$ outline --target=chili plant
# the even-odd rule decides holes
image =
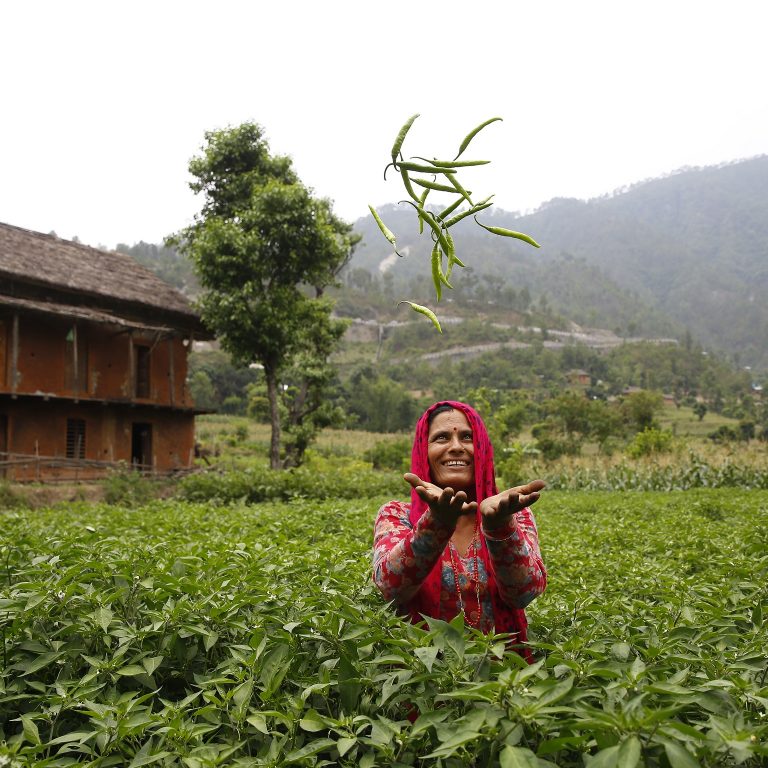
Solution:
[[[372,525],[376,509],[388,497],[219,504],[159,501],[135,508],[78,503],[49,509],[0,511],[0,766],[162,766],[166,768],[207,768],[211,766],[350,766],[630,768],[761,767],[768,756],[768,491],[699,489],[683,493],[558,492],[545,494],[534,509],[550,578],[547,592],[527,609],[535,664],[506,651],[503,636],[483,635],[463,625],[462,617],[414,626],[383,601],[370,581]]]
[[[403,201],[415,209],[419,225],[419,233],[423,234],[426,227],[433,244],[431,252],[431,274],[437,301],[441,300],[443,288],[453,289],[451,278],[454,266],[461,267],[467,266],[458,256],[450,228],[471,215],[477,224],[491,234],[518,239],[538,248],[539,244],[526,234],[497,226],[489,226],[479,221],[476,215],[491,207],[493,195],[474,202],[472,195],[458,180],[459,170],[469,167],[487,165],[489,160],[459,160],[476,135],[489,125],[503,119],[499,117],[488,119],[470,131],[462,141],[453,160],[415,156],[408,160],[403,159],[402,148],[406,137],[418,115],[409,118],[399,131],[391,150],[391,160],[384,169],[384,179],[392,167],[399,175],[409,199]],[[431,191],[444,192],[457,198],[438,212],[425,206]],[[368,207],[380,230],[398,255],[396,237],[383,221],[373,206]],[[415,311],[428,317],[442,334],[438,318],[430,308],[403,299],[399,304],[407,304]]]

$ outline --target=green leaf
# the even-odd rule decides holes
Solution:
[[[293,762],[297,762],[311,756],[315,755],[336,745],[334,740],[327,738],[313,740],[301,748],[290,753],[285,757],[285,761],[289,763]]]
[[[611,647],[611,652],[614,657],[615,658],[620,661],[626,661],[629,657],[631,650],[631,646],[624,642],[619,643],[614,643]]]
[[[106,634],[114,615],[108,607],[99,607],[91,614],[94,620],[103,630]]]
[[[430,673],[432,669],[439,652],[438,648],[434,646],[421,646],[414,649],[414,654],[425,666]]]
[[[358,672],[350,660],[346,655],[342,654],[339,661],[338,670],[338,683],[340,698],[345,712],[351,713],[356,710],[361,690],[361,685],[358,680],[359,676]]]
[[[357,738],[342,737],[336,742],[336,746],[340,757],[343,757],[357,742]]]
[[[274,648],[265,659],[260,676],[260,680],[264,687],[264,690],[261,695],[264,700],[271,698],[271,696],[277,689],[288,671],[289,665],[286,660],[290,655],[290,647],[285,644],[281,644]]]
[[[450,737],[439,744],[437,748],[423,757],[428,758],[433,758],[448,757],[452,755],[461,747],[479,738],[480,732],[457,725]]]
[[[316,710],[311,709],[300,719],[299,724],[302,729],[309,732],[317,732],[323,730],[327,730],[327,726]]]
[[[603,749],[591,758],[587,764],[588,768],[623,768],[619,762],[619,757],[620,745],[615,745],[607,748]]]
[[[531,750],[523,748],[505,745],[499,756],[499,765],[503,768],[539,768],[539,761],[537,757]]]
[[[64,651],[57,651],[41,654],[31,660],[15,664],[13,668],[21,672],[23,676],[30,675],[35,673],[52,663],[64,655]]]
[[[20,717],[22,724],[24,737],[34,745],[39,745],[41,742],[38,728],[34,720],[29,715],[21,715]]]
[[[260,732],[266,735],[270,734],[266,722],[266,718],[264,714],[260,713],[256,713],[247,717],[246,721]]]
[[[135,665],[125,665],[127,666],[117,669],[115,672],[117,675],[130,677],[147,674],[145,669],[143,666]]]
[[[242,709],[247,706],[251,699],[254,683],[252,679],[248,679],[237,687],[232,694],[232,700],[238,709]]]
[[[173,753],[166,751],[162,751],[152,754],[139,757],[138,755],[132,760],[128,767],[129,768],[137,768],[140,766],[147,765],[165,758],[171,755]]]
[[[574,682],[574,678],[570,677],[545,690],[537,700],[536,703],[539,707],[550,706],[564,697],[572,689]]]
[[[424,712],[420,713],[411,729],[411,734],[415,735],[424,731],[430,727],[445,721],[449,715],[449,711],[444,708],[436,710]]]
[[[666,741],[664,743],[665,753],[670,764],[671,768],[700,768],[698,761],[682,746],[674,742]]]
[[[162,662],[164,657],[160,656],[154,656],[150,657],[145,657],[142,661],[142,665],[148,675],[152,675],[155,672]]]
[[[81,744],[96,735],[96,731],[89,731],[87,732],[71,732],[59,736],[46,743],[49,745],[55,745],[69,743],[74,743]]]
[[[641,744],[638,738],[633,735],[622,742],[619,749],[618,758],[618,765],[622,768],[634,768],[639,763],[641,755]]]

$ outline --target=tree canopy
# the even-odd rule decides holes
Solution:
[[[189,186],[204,198],[202,208],[192,224],[172,238],[193,260],[203,291],[199,301],[202,317],[237,363],[263,365],[270,405],[272,429],[270,460],[272,468],[281,467],[280,452],[281,429],[278,378],[299,355],[313,355],[323,363],[330,345],[317,343],[318,329],[325,329],[322,338],[339,339],[338,322],[331,318],[331,304],[321,296],[350,257],[357,239],[351,226],[334,215],[330,201],[314,197],[312,190],[301,183],[288,157],[271,154],[261,126],[252,122],[240,126],[206,133],[202,153],[192,159],[188,167],[194,179]],[[313,376],[313,381],[324,381],[324,377]]]

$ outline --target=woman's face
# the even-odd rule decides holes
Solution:
[[[474,450],[472,430],[464,413],[458,410],[440,412],[431,422],[428,435],[428,460],[433,483],[443,488],[450,487],[455,491],[463,490],[471,494],[474,489]]]

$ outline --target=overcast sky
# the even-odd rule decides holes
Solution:
[[[3,74],[0,131],[0,221],[112,248],[119,242],[156,241],[188,224],[201,205],[188,188],[187,162],[202,146],[205,131],[252,120],[264,125],[273,151],[290,154],[302,179],[320,195],[334,199],[337,213],[351,221],[367,213],[367,204],[380,205],[403,197],[393,175],[387,184],[380,177],[396,132],[410,114],[421,113],[404,147],[408,154],[452,157],[463,136],[479,122],[497,115],[505,118],[479,134],[469,155],[494,161],[471,178],[473,191],[495,195],[499,208],[530,211],[553,196],[592,197],[687,166],[708,165],[768,153],[768,4],[762,0],[723,2],[696,0],[485,2],[344,2],[146,1],[10,0],[0,5],[0,70]]]

